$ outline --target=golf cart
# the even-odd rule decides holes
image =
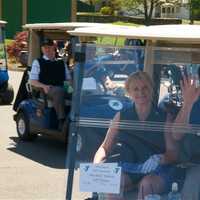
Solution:
[[[14,116],[14,120],[16,121],[17,132],[20,139],[23,140],[34,140],[38,134],[44,134],[66,141],[68,130],[69,118],[66,119],[62,130],[58,130],[58,120],[54,109],[50,100],[46,96],[43,91],[37,89],[31,86],[29,82],[29,74],[33,60],[41,56],[41,43],[44,38],[47,38],[53,40],[59,44],[57,49],[58,59],[62,59],[68,64],[73,76],[73,64],[71,60],[73,52],[73,47],[75,42],[77,42],[75,38],[68,34],[68,31],[78,27],[95,26],[101,26],[101,24],[89,23],[41,23],[39,24],[26,24],[23,28],[28,31],[29,35],[28,48],[28,60],[27,67],[22,78],[20,86],[14,103],[13,108],[16,113]],[[71,100],[66,100],[66,111],[68,117],[70,113]],[[64,45],[67,43],[70,48],[66,49]]]
[[[182,94],[180,84],[183,74],[188,75],[197,76],[199,72],[200,60],[200,26],[182,25],[169,25],[142,27],[135,27],[117,26],[109,25],[105,29],[92,27],[80,28],[68,32],[73,36],[79,37],[80,43],[76,45],[75,55],[77,68],[74,72],[75,88],[72,101],[68,153],[67,157],[69,169],[68,174],[66,200],[77,199],[90,200],[106,199],[106,193],[114,194],[116,198],[120,197],[124,199],[137,199],[137,192],[135,189],[128,191],[123,186],[121,179],[121,174],[124,170],[118,162],[110,163],[93,164],[94,156],[105,137],[108,129],[116,113],[126,108],[130,108],[133,104],[130,98],[127,94],[124,88],[125,82],[130,74],[138,70],[142,70],[149,74],[153,81],[154,92],[153,103],[165,114],[170,111],[175,117],[183,104]],[[156,132],[151,136],[156,138],[164,126],[157,122],[147,124],[143,123],[137,123],[133,120],[128,120],[115,125],[121,130],[130,134],[137,135],[143,131]],[[196,121],[195,132],[192,128],[188,137],[192,136],[195,147],[187,146],[189,152],[191,148],[196,149],[196,154],[200,155],[197,149],[200,141],[198,127]],[[114,83],[115,87],[105,87],[105,82],[99,81],[99,76],[97,75],[99,71],[105,71],[104,77],[108,76],[110,80]],[[127,46],[127,40],[138,40],[142,41],[143,45],[136,46]],[[113,40],[113,38],[119,40],[114,44],[98,44],[103,38]],[[185,162],[179,169],[190,167],[199,163],[193,159],[189,164]],[[133,152],[142,154],[142,150],[140,146],[134,146]],[[136,166],[131,173],[137,174],[144,173]],[[97,57],[89,57],[91,49],[95,49]],[[120,56],[119,52],[129,53],[133,56]],[[166,199],[166,193],[158,198]],[[92,45],[90,40],[91,36],[94,39]],[[181,185],[178,178],[178,185],[181,189]],[[132,145],[127,140],[127,146]],[[89,65],[91,62],[96,64]]]
[[[14,92],[12,87],[8,82],[9,78],[8,74],[8,70],[6,54],[5,43],[5,28],[6,22],[4,21],[0,21],[0,105],[5,104],[10,104],[13,100],[14,96]]]

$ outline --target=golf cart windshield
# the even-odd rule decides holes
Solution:
[[[160,46],[148,48],[141,46],[127,46],[121,47],[90,44],[79,45],[77,48],[79,61],[75,67],[74,78],[76,87],[72,109],[72,119],[73,123],[68,155],[69,168],[75,170],[68,177],[68,187],[67,200],[70,195],[70,186],[72,186],[71,195],[71,199],[85,199],[90,198],[107,199],[108,197],[130,199],[144,198],[146,192],[138,186],[144,178],[149,175],[161,177],[165,183],[162,189],[158,193],[164,198],[170,191],[171,186],[173,182],[177,183],[180,191],[183,187],[185,176],[185,170],[190,167],[198,165],[200,152],[198,147],[199,137],[199,125],[200,121],[197,117],[200,108],[197,100],[189,121],[190,125],[174,124],[172,129],[172,120],[167,124],[168,112],[174,121],[183,103],[180,81],[184,78],[191,77],[197,88],[199,85],[200,48],[170,47],[164,47]],[[175,163],[163,166],[158,164],[166,150],[166,134],[170,135],[175,132],[180,133],[184,130],[186,132],[178,157],[180,163]],[[143,119],[138,113],[138,105],[143,103],[144,108],[149,101],[151,102],[150,112]],[[157,194],[154,183],[150,183],[150,194]],[[141,71],[150,74],[153,82],[149,81]],[[149,164],[155,157],[155,165]],[[140,85],[143,79],[145,79],[145,85]],[[130,74],[134,80],[129,81]],[[145,57],[148,50],[148,59]],[[152,95],[149,100],[149,91]],[[192,144],[190,140],[194,140]]]

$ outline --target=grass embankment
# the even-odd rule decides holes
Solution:
[[[190,24],[190,20],[182,20],[182,24]],[[194,20],[194,23],[192,24],[196,25],[200,25],[200,20]]]
[[[101,37],[97,38],[97,44],[107,44],[116,46],[120,46],[124,45],[124,38],[120,38],[106,37]],[[115,22],[111,24],[125,26],[132,26],[136,27],[137,26],[141,26],[141,25],[133,23],[130,23],[118,21],[119,22]]]

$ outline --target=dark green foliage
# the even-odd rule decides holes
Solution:
[[[100,9],[100,13],[103,15],[112,15],[113,13],[113,9],[112,8],[108,6],[105,6]]]
[[[197,20],[199,20],[200,18],[200,1],[198,0],[191,0],[191,6],[190,4],[191,12],[191,18]]]

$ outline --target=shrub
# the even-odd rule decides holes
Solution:
[[[100,13],[103,15],[112,15],[113,13],[113,9],[111,7],[107,6],[104,7],[103,6],[100,10]]]
[[[15,35],[14,40],[14,41],[10,43],[12,44],[7,45],[7,49],[8,57],[13,60],[19,61],[19,57],[21,53],[22,50],[27,50],[27,46],[28,32],[26,31],[22,31],[24,32],[20,32]]]

